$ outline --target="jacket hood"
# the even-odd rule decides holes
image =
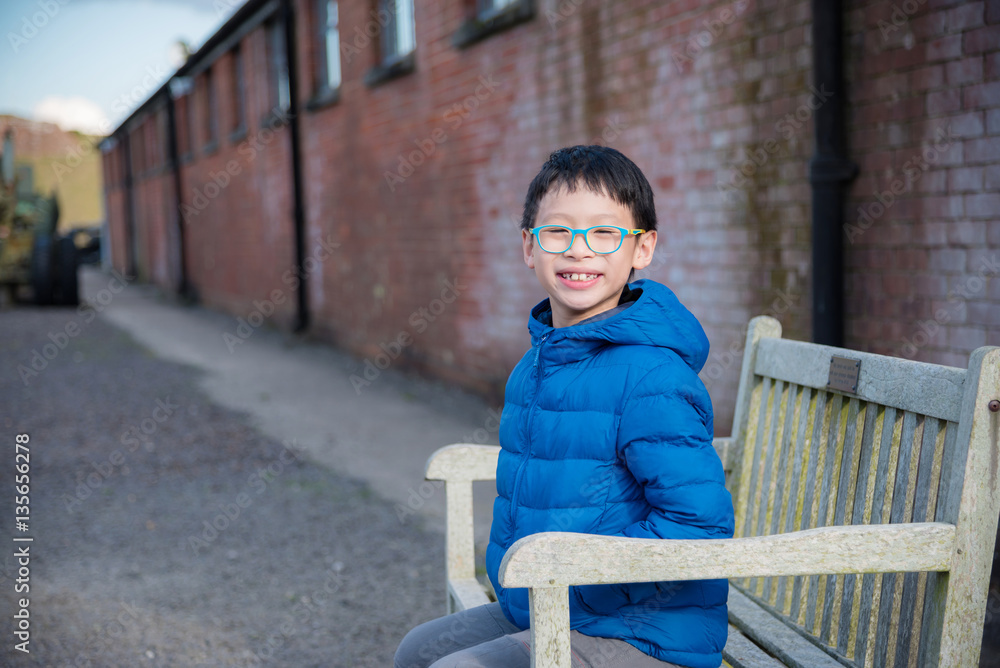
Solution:
[[[674,352],[696,373],[700,372],[708,357],[709,342],[698,320],[677,298],[669,288],[655,281],[640,279],[630,284],[630,290],[641,293],[630,306],[606,318],[596,317],[568,327],[555,328],[546,323],[551,321],[551,309],[549,299],[545,299],[532,309],[528,325],[534,348],[545,342],[562,342],[559,346],[545,346],[539,353],[549,363],[566,363],[580,359],[592,353],[595,348],[613,343],[619,345],[640,344],[666,348]]]

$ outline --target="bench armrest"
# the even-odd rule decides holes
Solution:
[[[878,572],[949,571],[955,549],[955,526],[942,523],[836,526],[771,536],[730,539],[678,540],[628,538],[574,533],[547,532],[521,538],[507,551],[499,570],[499,580],[504,587],[529,587],[532,667],[561,668],[571,667],[568,587],[573,585],[770,576]]]
[[[468,444],[452,444],[439,449],[430,456],[425,467],[425,478],[429,480],[464,481],[495,480],[497,464],[500,447]]]
[[[473,510],[473,481],[495,479],[500,447],[468,444],[453,444],[439,449],[428,459],[425,469],[426,480],[444,481],[446,510],[446,580],[448,584],[448,613],[454,612],[490,602],[475,579],[474,515]]]
[[[500,566],[499,577],[504,587],[542,587],[680,580],[822,574],[945,571],[950,570],[955,548],[955,526],[944,523],[912,523],[907,524],[834,526],[776,535],[733,539],[669,540],[632,538],[553,532],[536,534],[520,539],[509,549]]]

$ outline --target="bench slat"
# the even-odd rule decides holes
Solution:
[[[803,388],[799,385],[800,395],[798,403],[798,423],[795,440],[796,444],[793,454],[791,477],[785,518],[782,533],[789,533],[799,529],[800,516],[798,506],[805,483],[804,478],[807,472],[808,450],[810,442],[809,436],[810,412],[815,391],[811,388]],[[794,584],[797,578],[783,577],[779,581],[777,598],[786,614],[791,614],[794,595]]]
[[[724,665],[730,668],[785,668],[784,665],[765,652],[750,640],[734,625],[729,625],[727,642],[723,651]]]
[[[835,394],[830,415],[830,426],[825,431],[827,435],[826,454],[823,469],[824,470],[815,526],[829,526],[834,524],[834,516],[840,483],[841,461],[844,456],[844,438],[843,434],[847,424],[847,414],[851,400],[843,395]],[[829,634],[833,600],[833,592],[836,586],[835,577],[821,575],[812,577],[807,620],[807,625],[817,637],[825,641]]]
[[[834,519],[834,525],[852,524],[851,519],[856,501],[859,478],[864,476],[860,469],[860,462],[862,453],[865,428],[870,425],[866,417],[870,407],[873,411],[875,407],[852,398],[849,405],[848,423],[844,443],[844,455],[841,462],[839,491]],[[847,574],[834,578],[834,590],[827,595],[833,595],[833,603],[831,607],[829,632],[825,635],[827,644],[837,648],[843,654],[847,651],[850,620],[854,599],[853,574]]]
[[[769,516],[773,508],[773,489],[771,481],[775,474],[774,466],[778,458],[775,452],[780,452],[782,445],[782,435],[780,427],[783,423],[783,416],[787,398],[787,385],[779,381],[772,384],[771,401],[768,407],[766,444],[761,466],[759,487],[760,491],[759,500],[755,507],[756,513],[755,527],[751,535],[766,535],[765,526],[769,521]],[[751,580],[750,589],[761,595],[765,586],[765,580]]]
[[[904,414],[901,438],[897,457],[895,481],[893,489],[890,516],[890,523],[899,523],[908,521],[912,514],[912,506],[915,493],[915,482],[919,451],[919,439],[922,433],[924,420],[907,410]],[[894,574],[885,574],[883,582],[882,607],[877,635],[876,664],[890,668],[896,664],[897,650],[902,651],[906,639],[905,635],[908,628],[906,614],[902,608],[905,577]]]
[[[486,594],[480,582],[474,578],[461,578],[448,581],[448,590],[455,604],[455,612],[472,608],[490,603],[490,599]]]
[[[871,453],[867,468],[869,481],[866,485],[861,521],[855,523],[873,523],[883,521],[882,507],[887,481],[885,471],[890,455],[890,447],[896,419],[896,409],[891,407],[880,407],[876,421],[875,430],[871,437]],[[878,606],[878,601],[875,597],[881,583],[880,576],[872,574],[860,575],[860,591],[858,599],[858,627],[855,643],[854,656],[858,661],[864,656],[864,664],[868,666],[875,647],[868,643]]]
[[[753,535],[752,524],[755,515],[755,511],[759,506],[759,492],[758,479],[760,474],[761,458],[759,454],[763,446],[768,413],[767,409],[771,402],[772,390],[772,383],[770,378],[765,378],[755,387],[754,392],[760,395],[760,399],[755,399],[751,404],[752,411],[750,415],[751,426],[748,430],[748,443],[752,443],[752,458],[749,469],[744,462],[743,469],[746,480],[741,482],[741,498],[743,502],[743,508],[741,516],[745,518],[745,524],[737,535],[742,536]]]
[[[870,522],[871,498],[869,491],[873,486],[875,472],[872,468],[873,457],[881,432],[885,410],[875,404],[867,404],[865,412],[858,467],[857,480],[850,524],[864,524]],[[851,648],[856,650],[861,635],[867,633],[867,617],[863,611],[863,593],[859,576],[855,574],[845,574],[844,579],[844,603],[851,603],[842,607],[840,625],[841,632],[838,639],[838,651],[844,655],[849,655]]]
[[[771,535],[781,533],[781,526],[787,514],[786,489],[789,485],[788,477],[791,471],[790,460],[794,455],[796,416],[801,403],[797,399],[801,393],[801,388],[790,383],[786,389],[787,395],[779,442],[779,455],[774,461],[775,468],[772,473],[775,479],[773,486],[773,496],[769,503],[770,522],[762,534]],[[763,598],[774,605],[777,601],[780,584],[785,578],[766,578],[764,582]]]
[[[947,367],[785,339],[766,338],[760,340],[754,370],[756,374],[821,389],[827,388],[830,359],[834,355],[862,361],[856,397],[864,400],[952,421],[958,421],[962,399],[965,370],[951,367]]]
[[[919,460],[916,466],[916,481],[912,513],[910,515],[912,521],[923,521],[934,515],[933,504],[936,498],[937,484],[936,475],[940,474],[940,454],[944,433],[941,427],[942,421],[932,418],[925,418],[919,449]],[[923,605],[926,583],[926,575],[915,573],[907,573],[903,578],[903,588],[900,612],[899,634],[897,639],[895,665],[904,666],[909,665],[911,655],[916,653],[922,627]]]
[[[767,651],[791,668],[843,668],[842,664],[831,657],[811,642],[754,602],[737,589],[730,587],[728,608],[730,622]]]

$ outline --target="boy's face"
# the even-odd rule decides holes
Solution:
[[[539,281],[549,295],[554,327],[570,326],[616,306],[632,270],[645,268],[651,261],[656,242],[656,230],[625,237],[620,248],[612,254],[597,254],[588,247],[582,235],[576,235],[570,248],[562,253],[549,253],[541,249],[528,231],[522,230],[524,261],[534,270]],[[586,229],[600,224],[629,229],[636,228],[630,210],[606,195],[593,192],[580,185],[572,194],[564,187],[548,192],[539,203],[535,226],[560,225],[574,229]]]

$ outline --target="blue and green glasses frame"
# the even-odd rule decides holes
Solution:
[[[647,230],[622,228],[615,226],[601,225],[579,230],[560,225],[542,225],[529,230],[536,240],[540,248],[545,252],[555,254],[565,253],[572,247],[577,235],[582,235],[586,244],[591,251],[598,254],[612,254],[618,250],[627,236],[644,234]]]

